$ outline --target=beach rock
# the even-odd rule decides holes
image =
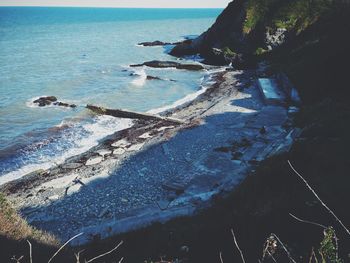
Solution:
[[[54,96],[47,96],[45,97],[40,97],[40,98],[33,101],[33,103],[38,104],[39,107],[43,107],[46,106],[51,105],[52,102],[56,102],[57,100],[58,99]]]
[[[113,151],[113,155],[121,155],[125,153],[126,151],[126,150],[122,148],[119,148]]]
[[[147,132],[139,136],[139,138],[144,139],[152,138],[152,137],[149,132]]]
[[[53,196],[49,196],[48,199],[48,200],[53,201],[55,201],[59,199],[61,197],[58,195],[51,195]]]
[[[126,140],[127,139],[122,139],[120,140],[119,140],[115,142],[112,144],[110,145],[113,147],[126,147],[130,145],[131,143]]]
[[[141,144],[137,144],[133,145],[126,149],[128,151],[137,151],[141,149],[143,147],[144,143],[139,143]]]
[[[110,150],[102,149],[97,151],[96,151],[100,156],[104,157],[111,154],[112,152]]]
[[[92,157],[86,161],[85,165],[88,166],[90,166],[98,164],[102,162],[103,161],[103,157],[99,156],[95,156],[97,157]]]
[[[62,167],[64,169],[77,169],[83,166],[83,164],[79,163],[66,163],[68,164],[63,164]]]
[[[176,128],[175,127],[175,126],[164,126],[166,127],[162,127],[158,129],[156,130],[160,132],[167,130],[168,129]]]

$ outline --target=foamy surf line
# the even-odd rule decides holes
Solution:
[[[76,134],[77,138],[71,138],[70,134],[67,138],[62,137],[62,143],[65,143],[65,140],[73,140],[77,147],[70,148],[68,151],[64,151],[62,154],[55,156],[50,156],[38,153],[33,153],[33,162],[25,164],[20,168],[14,171],[1,175],[0,176],[0,185],[20,178],[30,173],[41,169],[45,170],[51,168],[56,165],[62,164],[68,158],[79,155],[86,152],[95,146],[98,145],[99,141],[107,136],[124,129],[126,129],[132,126],[132,121],[129,119],[119,119],[109,116],[99,116],[95,122],[83,125],[83,131],[90,134],[86,137],[84,135]],[[55,147],[59,148],[60,144]]]
[[[227,69],[223,67],[218,69],[208,71],[207,75],[202,78],[201,88],[197,91],[193,93],[189,94],[182,98],[169,105],[168,105],[147,111],[147,113],[154,114],[159,114],[163,112],[178,108],[179,107],[184,105],[193,101],[201,95],[206,92],[210,85],[214,83],[213,79],[212,81],[212,76],[217,73],[222,72],[226,70]]]

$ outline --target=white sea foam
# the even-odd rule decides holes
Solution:
[[[98,144],[98,141],[109,135],[132,126],[132,121],[129,119],[119,119],[109,116],[97,116],[95,122],[72,128],[71,132],[64,134],[58,143],[55,144],[56,149],[59,154],[54,156],[47,155],[44,151],[40,153],[41,149],[37,149],[35,153],[27,153],[33,157],[29,159],[35,163],[29,163],[24,165],[19,169],[0,176],[0,185],[13,180],[20,178],[25,175],[39,169],[48,169],[53,166],[64,162],[67,158],[81,154],[87,151]],[[62,144],[67,143],[74,143],[74,147],[70,147],[69,149],[62,152]]]
[[[147,79],[147,75],[145,70],[143,67],[142,69],[136,70],[134,72],[135,75],[137,75],[137,79],[136,77],[131,83],[136,86],[139,86],[140,87],[144,85]]]

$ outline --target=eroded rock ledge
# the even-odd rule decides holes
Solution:
[[[203,65],[199,64],[184,64],[172,61],[163,61],[153,60],[155,61],[150,61],[139,64],[129,65],[132,67],[139,67],[146,66],[156,68],[172,68],[189,70],[196,71],[203,70],[205,69]]]

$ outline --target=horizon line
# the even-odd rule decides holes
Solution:
[[[68,6],[61,5],[63,6],[57,5],[47,5],[49,6],[43,5],[1,5],[0,3],[0,7],[35,7],[54,8],[107,8],[126,9],[223,9],[226,7],[150,7],[142,6],[138,7],[132,6],[120,6],[122,7],[114,6],[78,6],[80,5],[74,6]]]

